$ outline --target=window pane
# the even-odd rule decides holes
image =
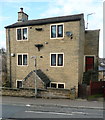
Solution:
[[[17,29],[17,40],[21,40],[21,29]]]
[[[63,66],[63,54],[58,54],[58,66]]]
[[[22,81],[17,81],[17,88],[22,88]]]
[[[27,65],[27,55],[23,55],[23,65]]]
[[[56,66],[56,54],[51,54],[51,66]]]
[[[58,84],[58,88],[64,88],[64,84]]]
[[[54,26],[51,26],[51,38],[56,38],[56,25],[52,25]]]
[[[27,28],[24,28],[23,31],[23,39],[27,39]]]
[[[57,84],[55,83],[51,83],[51,87],[53,88],[57,88]]]
[[[57,27],[58,31],[58,36],[56,37],[63,37],[63,25],[58,25],[58,29]]]
[[[22,65],[22,55],[18,55],[18,65]]]

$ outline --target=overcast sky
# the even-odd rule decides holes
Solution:
[[[19,12],[21,7],[25,8],[24,9],[24,12],[28,14],[29,16],[29,20],[34,19],[45,18],[58,16],[69,15],[84,13],[85,24],[86,26],[87,20],[87,15],[91,13],[94,13],[91,15],[89,15],[88,19],[88,23],[89,23],[88,27],[89,31],[91,28],[92,30],[96,29],[100,29],[100,33],[99,50],[99,56],[102,57],[103,57],[103,4],[104,0],[0,0],[0,37],[0,48],[2,47],[6,48],[6,42],[5,31],[4,27],[6,26],[14,23],[17,22],[17,16],[18,16],[17,12]]]

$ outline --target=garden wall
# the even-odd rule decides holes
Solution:
[[[74,91],[72,91],[64,89],[53,89],[55,88],[51,89],[53,88],[49,88],[47,89],[38,89],[37,92],[37,97],[40,98],[60,98],[71,99],[75,99],[76,97],[76,95]],[[35,97],[35,89],[23,88],[18,89],[16,88],[12,89],[14,88],[2,88],[1,92],[2,90],[2,95],[5,96],[10,96],[25,97]]]

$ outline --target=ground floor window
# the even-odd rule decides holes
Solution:
[[[22,80],[17,80],[16,83],[16,87],[18,88],[22,88],[23,87]]]
[[[65,88],[65,83],[63,83],[51,82],[50,87],[53,88]]]
[[[25,54],[18,54],[17,57],[17,65],[19,66],[23,66],[28,65],[27,62],[28,54],[27,53]]]

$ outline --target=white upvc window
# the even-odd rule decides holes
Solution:
[[[54,24],[50,25],[50,39],[60,39],[64,38],[64,24],[62,23],[58,24]]]
[[[20,66],[27,66],[28,64],[28,53],[18,53],[17,56],[17,65]]]
[[[65,83],[55,82],[51,82],[50,85],[51,88],[65,88]]]
[[[16,31],[16,40],[19,41],[27,41],[28,39],[28,28],[26,27],[22,27],[24,28],[17,28]]]
[[[23,81],[21,80],[16,80],[16,87],[18,88],[22,88],[23,86]]]
[[[50,66],[53,67],[63,67],[64,65],[64,53],[50,53]]]

